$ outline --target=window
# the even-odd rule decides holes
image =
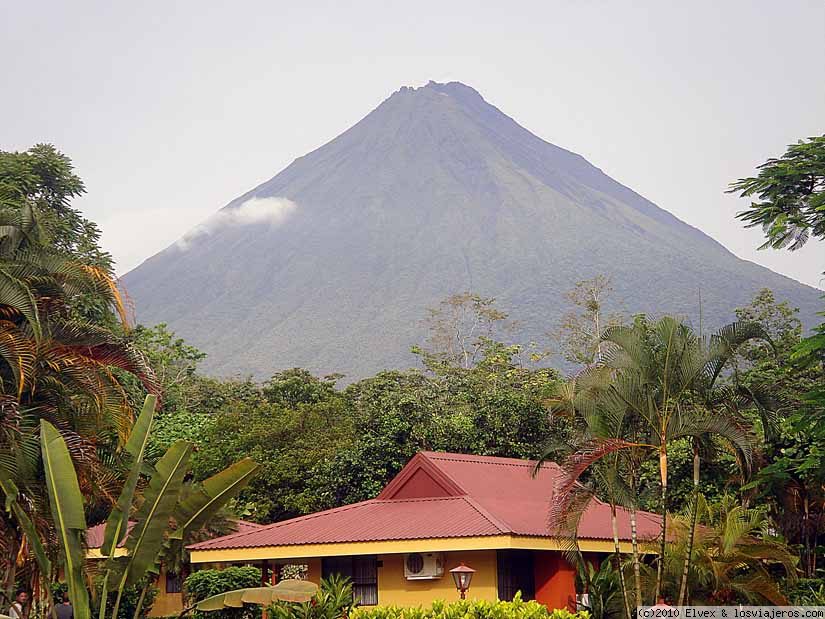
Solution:
[[[181,591],[182,580],[179,574],[172,572],[166,571],[165,587],[166,593],[180,593]]]
[[[498,596],[501,601],[511,601],[520,590],[523,600],[535,599],[535,585],[533,555],[531,551],[510,551],[500,550],[497,555]]]
[[[333,574],[337,574],[350,578],[353,585],[353,595],[363,606],[376,605],[378,601],[377,570],[378,564],[375,556],[358,556],[354,557],[331,557],[322,559],[322,577],[327,578]]]

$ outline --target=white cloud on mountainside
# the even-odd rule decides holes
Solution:
[[[180,250],[187,250],[197,239],[211,234],[222,228],[241,226],[267,224],[273,227],[281,224],[297,207],[296,203],[286,198],[260,198],[254,197],[247,200],[237,207],[221,210],[199,225],[188,232],[175,243]]]

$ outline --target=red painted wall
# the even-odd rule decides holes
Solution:
[[[560,553],[552,551],[535,551],[534,558],[535,599],[550,609],[565,608],[574,611],[576,607],[575,570],[563,557]]]
[[[397,499],[425,498],[450,496],[450,493],[446,490],[424,470],[419,469],[394,493],[392,498]]]

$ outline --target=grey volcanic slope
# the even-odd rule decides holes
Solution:
[[[562,294],[578,280],[602,273],[612,275],[616,298],[623,299],[625,311],[696,316],[700,288],[706,325],[715,326],[731,320],[733,308],[746,304],[758,289],[768,287],[800,308],[805,323],[812,324],[821,292],[733,255],[721,245],[603,173],[580,156],[539,139],[462,83],[432,84],[419,88],[402,88],[349,130],[226,206],[207,233],[167,248],[123,277],[141,324],[168,323],[177,333],[209,354],[205,369],[216,375],[249,374],[262,378],[281,368],[300,366],[322,373],[341,371],[353,380],[384,368],[411,366],[415,361],[408,349],[424,339],[422,323],[426,309],[450,294],[468,290],[495,297],[526,327],[525,338],[541,338],[565,310]],[[229,222],[250,198],[287,198],[297,206],[275,224],[258,221]]]

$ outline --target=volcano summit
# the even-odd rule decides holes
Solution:
[[[342,372],[352,379],[383,369],[413,365],[410,347],[423,341],[425,311],[450,294],[466,291],[497,297],[501,306],[526,327],[525,339],[537,339],[554,326],[564,311],[563,293],[581,279],[607,273],[626,311],[696,317],[700,290],[706,326],[715,327],[733,319],[733,308],[747,304],[756,291],[766,286],[801,309],[801,320],[812,325],[821,292],[733,255],[716,241],[612,179],[582,157],[536,137],[463,83],[430,83],[422,88],[401,88],[350,129],[318,149],[298,159],[273,178],[229,203],[214,217],[126,275],[123,281],[142,324],[165,322],[180,335],[209,354],[204,369],[216,375],[247,374],[263,378],[280,369],[299,366],[321,373]]]

